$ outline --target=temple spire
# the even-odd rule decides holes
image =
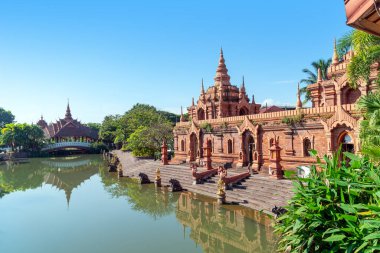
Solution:
[[[219,61],[218,66],[216,72],[216,74],[214,78],[215,82],[215,86],[220,87],[223,85],[230,85],[230,77],[228,74],[228,70],[225,64],[225,61],[223,53],[223,49],[221,47]]]
[[[195,106],[194,97],[192,97],[192,106]]]
[[[68,100],[67,107],[65,117],[65,119],[72,119],[72,117],[70,107],[69,102]]]
[[[180,118],[180,122],[184,122],[185,121],[183,113],[183,108],[181,105],[181,113]]]
[[[323,78],[322,80],[322,73],[320,68],[318,68],[317,78],[317,82],[322,82]]]
[[[334,39],[334,47],[332,60],[332,64],[335,65],[339,63],[339,58],[337,52],[336,43],[336,39]]]
[[[302,102],[300,96],[300,84],[298,81],[297,92],[297,98],[296,109],[301,109],[302,107]]]
[[[204,94],[205,92],[203,80],[203,79],[202,77],[201,86],[201,94]]]

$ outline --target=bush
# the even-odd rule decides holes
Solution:
[[[332,158],[324,157],[325,164],[317,158],[318,162],[311,169],[310,178],[297,179],[295,193],[287,208],[288,212],[279,218],[275,229],[280,235],[278,250],[282,252],[292,249],[288,252],[379,252],[380,248],[380,167],[374,165],[365,158],[360,158],[350,153],[344,153],[343,161],[350,159],[351,162],[340,162],[339,153]]]

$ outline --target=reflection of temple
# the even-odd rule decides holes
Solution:
[[[350,62],[354,53],[350,52],[339,59],[334,46],[333,59],[325,80],[319,70],[317,82],[307,87],[311,94],[312,108],[302,108],[299,89],[295,98],[297,108],[293,110],[284,110],[280,108],[269,112],[259,109],[260,105],[249,99],[246,93],[244,80],[240,88],[231,84],[223,53],[221,52],[218,66],[216,72],[213,85],[205,90],[202,83],[200,95],[198,101],[194,101],[188,109],[191,120],[185,121],[183,115],[174,130],[174,141],[175,159],[181,162],[201,162],[204,158],[203,150],[207,146],[211,147],[211,160],[216,163],[232,163],[238,166],[245,166],[252,165],[259,170],[267,171],[270,165],[270,148],[275,144],[281,148],[281,166],[286,169],[293,169],[301,165],[309,165],[315,163],[315,158],[311,157],[309,151],[314,148],[321,155],[327,154],[332,155],[341,145],[345,151],[360,153],[359,132],[360,116],[355,108],[355,103],[360,97],[377,88],[375,82],[378,75],[378,63],[374,64],[371,69],[370,84],[363,82],[359,84],[357,89],[353,89],[349,84],[347,76],[347,66]]]
[[[64,118],[58,120],[54,123],[47,124],[45,120],[41,116],[41,118],[37,123],[43,130],[47,139],[49,138],[50,144],[42,150],[46,151],[53,151],[67,149],[74,149],[85,150],[90,148],[92,142],[96,141],[98,138],[98,132],[84,125],[79,121],[72,118],[71,112],[69,104],[67,106],[66,113]]]
[[[44,182],[51,185],[56,187],[56,188],[65,192],[68,206],[70,201],[72,191],[94,175],[98,173],[98,168],[92,164],[90,160],[86,159],[87,160],[81,160],[68,162],[64,163],[68,168],[61,167],[64,169],[54,170],[49,172],[44,175]],[[50,166],[57,168],[56,166],[52,166],[50,162]],[[54,165],[59,165],[58,163]]]
[[[196,200],[190,193],[183,193],[178,200],[178,206],[176,214],[177,219],[185,226],[190,227],[191,231],[190,236],[196,243],[201,245],[204,251],[210,253],[256,252],[271,252],[274,243],[273,232],[269,226],[271,221],[269,217],[263,215],[258,212],[235,206],[220,208],[216,203]]]

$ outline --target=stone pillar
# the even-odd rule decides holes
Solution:
[[[238,155],[239,153],[239,158],[237,163],[237,167],[242,167],[244,164],[244,150],[243,145],[244,147],[243,138],[243,133],[242,135],[241,133],[240,138],[241,143],[239,151]]]
[[[333,152],[333,150],[332,135],[330,131],[326,133],[327,149],[327,154],[328,156],[332,156]]]
[[[285,154],[289,156],[294,156],[295,152],[294,153],[293,138],[293,133],[292,129],[288,128],[290,129],[288,129],[284,131],[285,137],[286,146],[285,149]]]
[[[281,149],[278,145],[278,141],[275,141],[274,145],[269,149],[270,151],[270,159],[269,159],[271,163],[269,166],[269,170],[270,174],[273,178],[279,179],[283,179],[283,174],[282,167],[280,163],[281,160],[280,155]]]
[[[162,156],[161,157],[161,161],[163,165],[168,165],[168,158],[167,145],[165,140],[163,140],[163,143],[161,147],[161,152]]]
[[[340,105],[338,106],[342,105],[342,93],[340,88],[338,88],[338,90],[336,92],[337,98],[337,102],[336,100],[337,105]]]
[[[175,135],[174,138],[174,150],[177,151],[178,151],[178,135]]]
[[[211,170],[212,169],[212,165],[211,162],[212,164],[211,153],[211,148],[209,143],[207,140],[206,145],[206,147],[204,147],[204,162],[207,169],[207,170]]]

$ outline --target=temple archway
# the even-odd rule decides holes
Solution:
[[[303,141],[303,153],[304,157],[309,157],[310,155],[309,151],[313,148],[312,147],[311,142],[309,138],[305,138]]]
[[[348,86],[345,86],[342,90],[342,104],[353,104],[358,100],[361,95],[361,91],[358,89],[354,89]]]
[[[243,162],[244,166],[246,166],[252,163],[254,160],[253,154],[256,150],[255,140],[251,131],[247,130],[243,133],[242,144],[243,142]]]
[[[198,120],[204,120],[205,118],[205,110],[204,112],[203,108],[199,108],[197,112]]]
[[[233,152],[233,143],[231,139],[229,139],[227,143],[227,152],[228,154],[232,154]]]
[[[250,114],[249,113],[248,109],[244,106],[245,107],[240,108],[239,113],[240,116],[246,115]]]
[[[190,136],[190,162],[195,161],[196,157],[197,157],[198,149],[198,139],[195,133],[192,133]]]
[[[347,133],[349,132],[344,132],[339,136],[338,140],[338,144],[341,148],[341,152],[348,152],[353,153],[355,152],[354,143],[352,137]]]

